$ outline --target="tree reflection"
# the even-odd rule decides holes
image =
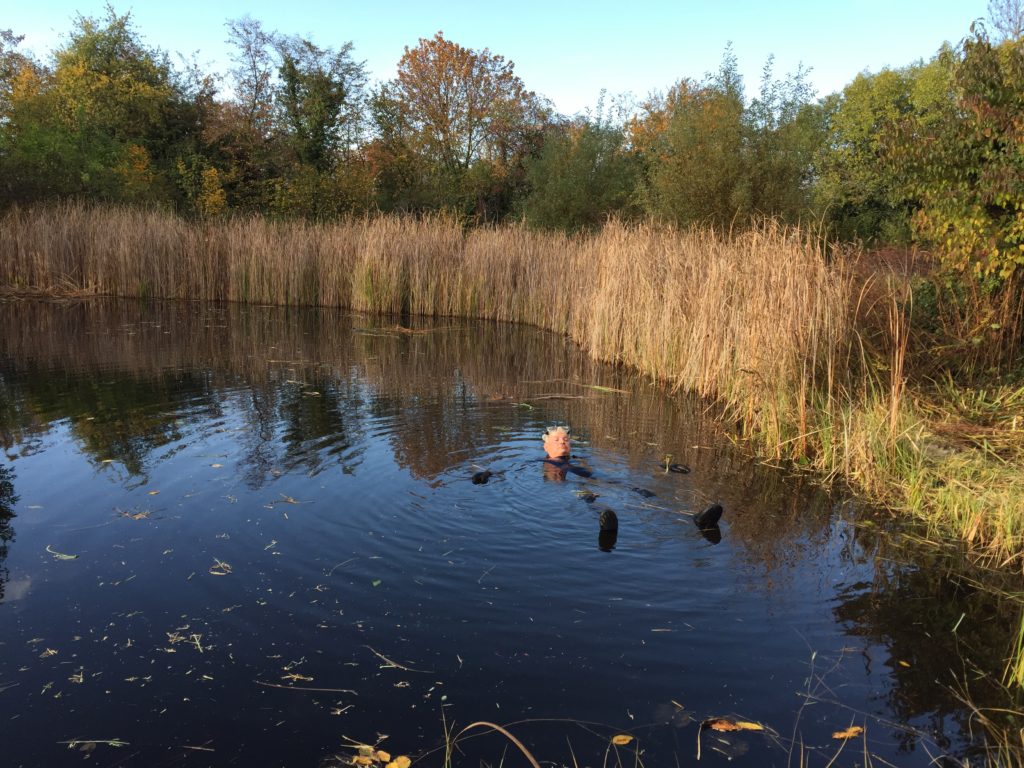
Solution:
[[[869,583],[841,586],[834,610],[869,667],[887,670],[879,701],[904,722],[927,722],[935,732],[969,733],[967,713],[951,689],[969,678],[973,695],[992,702],[998,688],[980,670],[1000,670],[1018,608],[1009,601],[971,588],[928,551],[901,552],[891,535],[863,527],[864,514],[837,510],[835,497],[804,477],[794,477],[757,461],[726,439],[719,424],[705,416],[709,404],[672,396],[623,370],[597,364],[559,337],[534,329],[475,323],[397,327],[393,320],[361,318],[324,310],[303,312],[232,305],[99,302],[58,308],[28,303],[0,308],[0,437],[8,453],[29,451],[47,431],[66,424],[80,451],[94,461],[117,460],[136,484],[174,447],[221,431],[237,450],[239,475],[251,489],[261,488],[279,475],[300,470],[311,476],[333,471],[356,472],[370,444],[385,445],[399,468],[426,483],[442,483],[449,472],[469,477],[478,456],[522,455],[529,435],[541,459],[540,433],[547,423],[571,423],[591,457],[602,451],[624,462],[623,473],[651,478],[665,455],[690,466],[701,485],[679,477],[674,498],[660,497],[642,513],[670,521],[720,499],[725,509],[721,529],[704,532],[717,557],[733,557],[755,593],[792,588],[796,563],[826,550],[837,568],[875,569]],[[0,502],[0,559],[12,537],[13,473],[4,469],[6,500]],[[617,544],[614,535],[599,534],[598,548],[610,552]],[[688,526],[666,526],[671,535],[700,535]],[[901,731],[906,749],[914,748],[915,736]]]
[[[5,586],[9,576],[7,569],[4,564],[7,556],[9,543],[14,540],[14,533],[11,521],[15,516],[13,509],[18,501],[18,497],[15,493],[13,483],[15,476],[12,468],[0,465],[0,601],[4,599]]]

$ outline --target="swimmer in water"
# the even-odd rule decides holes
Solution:
[[[585,468],[571,463],[571,443],[569,429],[563,426],[548,427],[543,436],[543,442],[546,455],[544,461],[544,475],[546,479],[558,482],[565,481],[568,472],[587,478],[592,477],[592,472]]]

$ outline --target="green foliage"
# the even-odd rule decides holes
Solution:
[[[280,112],[281,125],[299,163],[313,166],[321,171],[329,170],[339,157],[354,141],[357,135],[362,92],[366,79],[365,65],[351,59],[352,43],[346,43],[337,51],[322,49],[304,38],[281,38],[276,42],[281,61],[279,70],[280,82],[276,97]]]
[[[814,157],[824,140],[824,127],[821,110],[812,104],[813,90],[807,80],[808,71],[802,67],[782,80],[774,79],[772,68],[773,61],[770,57],[763,70],[760,92],[743,114],[746,133],[744,152],[746,160],[746,178],[739,212],[774,217],[793,222],[807,214],[811,205],[810,195]]]
[[[191,130],[188,99],[178,88],[164,55],[142,45],[127,16],[119,16],[109,9],[103,21],[79,16],[66,44],[55,53],[53,70],[20,66],[11,84],[0,154],[0,169],[7,180],[10,198],[31,199],[61,195],[81,195],[113,201],[143,201],[173,197],[174,191],[164,163],[173,146]]]
[[[827,135],[817,160],[820,177],[816,190],[817,204],[825,212],[836,233],[843,239],[907,243],[911,234],[909,223],[914,204],[912,192],[899,176],[886,147],[894,126],[907,118],[927,123],[934,119],[937,107],[947,100],[949,73],[944,61],[937,60],[896,70],[885,69],[876,74],[861,73],[838,95],[831,96],[821,104]]]
[[[728,48],[719,71],[698,85],[686,80],[677,84],[666,98],[646,105],[647,117],[633,125],[635,144],[648,169],[643,195],[650,213],[678,224],[704,223],[723,228],[746,223],[754,216],[772,216],[795,222],[809,212],[814,156],[824,137],[821,111],[811,104],[812,92],[803,69],[783,80],[773,79],[771,59],[766,65],[759,95],[747,106],[735,56]]]
[[[648,156],[649,210],[657,216],[679,224],[704,223],[727,228],[747,201],[743,156],[743,91],[734,56],[728,51],[719,73],[700,87],[681,82],[661,109],[668,113],[667,125],[652,154]]]
[[[596,120],[577,122],[549,128],[540,156],[527,162],[527,180],[530,192],[522,204],[523,213],[528,223],[539,228],[573,231],[598,228],[611,214],[631,213],[630,203],[638,181],[637,159],[627,152],[624,132],[602,116],[599,108]]]
[[[1024,264],[1024,41],[1009,41],[993,46],[980,28],[955,52],[946,50],[938,60],[951,74],[951,97],[934,101],[934,109],[909,115],[899,120],[888,138],[890,156],[899,178],[919,203],[912,222],[919,238],[937,248],[948,270],[979,280],[992,291],[1018,277]]]

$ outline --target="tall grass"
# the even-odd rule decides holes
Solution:
[[[596,358],[624,365],[683,389],[718,399],[739,430],[771,458],[797,460],[930,521],[936,533],[957,535],[975,552],[1008,567],[1024,565],[1024,483],[1018,461],[949,442],[934,430],[935,415],[925,418],[907,389],[905,370],[910,335],[901,288],[887,284],[857,284],[842,259],[829,259],[816,237],[769,223],[740,235],[612,222],[592,236],[541,234],[516,225],[464,231],[458,221],[444,218],[366,218],[331,224],[273,221],[257,217],[196,223],[163,212],[66,204],[47,208],[11,209],[0,221],[0,290],[28,293],[76,293],[335,306],[370,312],[474,317],[530,324],[568,335]]]

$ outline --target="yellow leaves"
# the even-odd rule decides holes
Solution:
[[[864,728],[859,726],[853,726],[841,731],[837,731],[832,734],[832,738],[838,740],[844,740],[856,737],[864,733]]]
[[[726,718],[715,718],[705,721],[704,725],[712,730],[725,732],[738,731],[764,731],[764,726],[758,723],[747,721],[733,721]]]
[[[613,736],[611,740],[611,744],[618,746],[623,746],[628,744],[632,742],[634,737],[628,734],[618,734]]]
[[[202,171],[200,193],[195,203],[197,211],[204,216],[214,216],[224,213],[227,208],[227,199],[217,168],[207,168]]]
[[[358,753],[349,760],[351,765],[367,768],[371,766],[383,766],[383,768],[410,768],[412,760],[408,757],[403,755],[393,758],[389,753],[366,744],[353,744]]]

